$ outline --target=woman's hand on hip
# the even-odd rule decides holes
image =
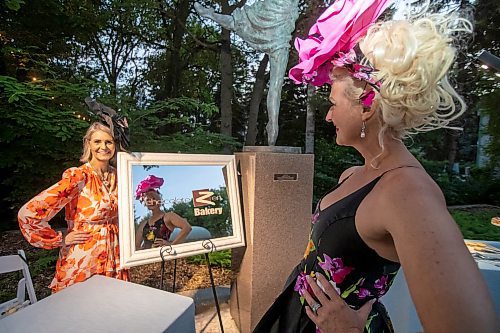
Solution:
[[[351,309],[329,282],[322,274],[316,272],[317,282],[312,278],[308,276],[307,280],[316,298],[319,302],[320,307],[318,307],[318,302],[305,289],[303,295],[309,306],[306,306],[306,312],[309,317],[323,333],[338,332],[345,332],[354,333],[363,332],[370,311],[375,300],[371,300],[365,304],[358,310]],[[315,312],[310,308],[316,308]],[[318,283],[323,287],[321,289]]]
[[[70,232],[64,237],[63,246],[67,246],[71,245],[82,244],[92,237],[89,232],[83,231],[79,231],[75,230]]]

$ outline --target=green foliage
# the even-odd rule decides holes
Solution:
[[[20,82],[13,78],[5,76],[0,76],[0,121],[2,125],[0,129],[0,170],[4,176],[0,181],[2,198],[0,208],[10,210],[10,221],[14,220],[13,216],[25,201],[46,187],[58,180],[65,168],[75,164],[81,150],[81,138],[88,124],[83,118],[87,115],[81,102],[88,93],[89,88],[87,83],[71,82],[53,79],[41,80],[34,82]],[[7,227],[3,224],[0,228]]]
[[[500,179],[494,175],[494,170],[490,168],[478,168],[472,165],[470,167],[470,177],[465,177],[464,175],[450,174],[447,169],[448,161],[429,161],[417,155],[417,157],[429,174],[439,186],[443,192],[448,205],[483,204],[500,205],[500,199],[498,195],[500,192]]]
[[[199,153],[221,153],[226,146],[232,147],[233,151],[242,145],[230,137],[212,132],[207,129],[211,117],[218,113],[218,108],[212,103],[205,103],[193,98],[180,97],[156,102],[144,110],[133,108],[129,110],[130,129],[133,134],[131,149],[135,151],[166,152]]]
[[[213,252],[208,254],[210,262],[213,265],[228,269],[232,268],[231,267],[231,250],[224,250],[220,251]],[[206,259],[204,254],[187,257],[187,262],[199,265],[206,265]]]
[[[45,271],[50,267],[55,267],[55,265],[59,255],[59,249],[47,250],[40,249],[39,251],[34,252],[28,256],[27,260],[29,265],[30,271],[33,276],[35,276]]]
[[[498,89],[493,92],[489,94],[482,97],[480,103],[480,110],[488,115],[489,119],[485,134],[489,135],[490,139],[488,144],[486,150],[490,158],[490,164],[492,167],[496,166],[500,166],[500,114],[498,111],[498,105],[500,105],[500,90]]]
[[[449,212],[457,223],[465,239],[474,239],[496,241],[500,241],[500,227],[491,224],[490,222],[492,217],[500,216],[500,209],[496,208],[491,209],[485,209],[473,211],[470,211],[454,209]]]
[[[0,115],[3,124],[22,127],[22,131],[5,131],[0,139],[2,143],[11,143],[26,134],[30,135],[39,130],[46,131],[57,140],[65,141],[71,138],[75,130],[85,128],[88,124],[80,118],[84,116],[81,101],[88,94],[89,88],[83,84],[51,79],[41,80],[34,82],[19,82],[14,78],[6,76],[0,76],[0,98],[2,102],[0,106]]]
[[[8,9],[16,11],[20,9],[22,4],[23,6],[25,3],[25,1],[23,0],[5,0],[5,4]]]
[[[483,204],[500,205],[500,198],[497,193],[500,193],[500,180],[493,167],[479,168],[472,164],[466,164],[461,167],[470,166],[470,176],[451,174],[448,170],[448,161],[436,161],[426,159],[422,149],[412,148],[411,151],[423,165],[425,169],[439,186],[443,192],[448,205]],[[338,146],[323,139],[316,140],[314,187],[314,196],[313,203],[317,202],[324,194],[337,184],[340,174],[349,167],[363,164],[361,157],[355,150],[351,148]]]
[[[338,183],[339,178],[343,171],[348,168],[355,165],[361,165],[363,162],[360,155],[352,148],[339,146],[333,142],[329,142],[324,139],[316,139],[315,156],[315,165],[314,184],[313,203],[318,202],[322,195],[323,195]]]

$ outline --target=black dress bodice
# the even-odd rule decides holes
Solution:
[[[313,322],[308,318],[304,308],[306,303],[299,293],[300,289],[310,289],[305,278],[306,274],[314,277],[315,272],[319,272],[329,279],[341,296],[352,308],[357,309],[370,300],[374,298],[378,299],[387,292],[401,264],[382,258],[363,241],[356,229],[355,218],[357,210],[363,200],[381,179],[381,175],[366,185],[349,195],[321,210],[319,202],[312,218],[312,225],[309,242],[306,249],[303,260],[297,265],[290,275],[282,292],[255,328],[254,332],[280,332],[284,333],[305,332],[316,332],[316,328]],[[376,302],[367,321],[366,331],[375,332],[393,332],[392,326],[384,307],[380,302]],[[343,183],[339,183],[332,191],[336,190]]]

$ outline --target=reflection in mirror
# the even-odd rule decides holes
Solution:
[[[134,205],[135,251],[214,238],[232,236],[233,230],[226,183],[225,167],[220,166],[150,165],[133,165],[132,170],[132,181],[134,188]]]
[[[156,262],[238,247],[245,246],[235,155],[229,155],[149,153],[135,152],[130,153],[119,152],[117,156],[120,248],[120,267],[125,268]],[[162,258],[160,251],[165,248],[172,248],[167,258]],[[208,248],[203,245],[208,239],[213,246]]]

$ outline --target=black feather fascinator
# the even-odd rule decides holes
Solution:
[[[120,115],[113,109],[103,104],[96,101],[89,97],[85,98],[85,102],[90,109],[90,113],[99,118],[100,122],[109,127],[114,135],[115,139],[119,145],[121,150],[128,151],[130,144],[128,123],[126,117]]]

